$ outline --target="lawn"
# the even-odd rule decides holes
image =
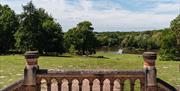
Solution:
[[[42,56],[37,60],[39,60],[39,64],[40,68],[47,69],[71,69],[69,70],[75,69],[73,70],[79,69],[77,70],[84,69],[107,69],[126,70],[130,70],[143,69],[143,59],[141,55],[128,54],[118,55],[120,54],[107,53],[99,52],[95,55],[93,55],[89,57],[81,56],[73,56],[66,54],[63,55],[65,56],[57,57],[46,56]],[[25,60],[23,56],[21,55],[10,55],[8,56],[0,56],[0,88],[2,88],[8,85],[17,80],[21,79],[23,76],[23,71],[25,64]],[[162,79],[174,86],[179,88],[180,84],[180,77],[179,66],[180,62],[176,61],[158,61],[158,59],[156,63],[157,67],[157,76]],[[106,58],[95,58],[95,56],[100,56],[102,55]]]

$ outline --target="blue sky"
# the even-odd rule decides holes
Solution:
[[[175,18],[179,13],[180,15],[180,0],[32,0],[34,4],[37,8],[43,8],[56,19],[57,23],[58,22],[62,25],[63,31],[67,31],[69,29],[73,27],[79,22],[84,20],[88,20],[92,22],[95,29],[95,31],[139,31],[156,29],[160,29],[164,28],[169,27],[170,21]],[[16,13],[21,13],[22,11],[22,5],[24,5],[31,0],[0,0],[0,3],[4,5],[4,4],[8,4]]]

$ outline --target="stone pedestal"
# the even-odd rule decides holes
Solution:
[[[29,51],[25,53],[26,63],[27,61],[24,71],[24,81],[25,91],[36,91],[36,73],[39,68],[38,67],[38,60],[37,60],[39,56],[38,53],[38,51]]]
[[[146,77],[145,80],[146,78],[145,86],[146,84],[146,91],[157,91],[157,84],[156,75],[156,71],[155,62],[157,54],[154,52],[145,52],[143,53],[144,63],[144,69]]]

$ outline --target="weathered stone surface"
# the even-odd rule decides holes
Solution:
[[[23,55],[25,55],[26,61],[27,63],[24,70],[24,83],[25,91],[36,91],[36,87],[37,89],[36,84],[36,75],[39,68],[38,67],[38,62],[37,58],[39,57],[38,52],[39,51],[28,51]]]
[[[26,51],[24,55],[26,59],[37,58],[39,57],[39,55],[38,51],[27,51],[27,53]]]
[[[145,59],[156,60],[157,56],[158,55],[154,52],[145,52],[144,51],[143,56]]]
[[[157,91],[157,86],[156,75],[156,71],[155,62],[157,55],[155,52],[145,52],[143,53],[144,61],[144,67],[145,75],[146,81],[145,79],[146,83],[145,81],[146,85],[145,83],[147,89],[145,90],[150,91]]]
[[[73,83],[72,86],[72,91],[79,91],[77,87],[79,82],[83,82],[82,87],[83,91],[89,91],[90,87],[90,83],[93,83],[93,91],[98,91],[101,89],[105,89],[102,91],[109,91],[110,87],[112,91],[113,87],[115,91],[119,91],[122,87],[122,90],[124,85],[123,85],[126,80],[128,80],[132,83],[131,84],[129,83],[131,87],[131,90],[133,91],[135,82],[136,80],[140,80],[142,91],[143,91],[145,87],[144,86],[145,75],[143,70],[135,71],[127,71],[109,70],[94,70],[70,71],[65,70],[53,71],[44,71],[46,70],[40,71],[42,70],[38,70],[42,73],[41,74],[37,74],[37,79],[38,83],[41,83],[42,79],[46,80],[46,84],[52,84],[52,80],[55,79],[56,79],[57,83],[63,83],[61,87],[63,90],[61,91],[68,91],[68,87],[71,86],[71,85],[68,86],[68,83]],[[43,88],[41,86],[41,90],[42,89],[48,89],[48,86],[44,86]],[[54,85],[56,86],[50,89],[57,89],[57,85]],[[120,82],[116,82],[114,85],[115,80]],[[121,87],[120,84],[120,83],[122,83]],[[43,71],[45,72],[43,74]],[[67,85],[64,85],[65,84]]]

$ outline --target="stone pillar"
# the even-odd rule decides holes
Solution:
[[[144,63],[144,69],[145,73],[146,77],[145,75],[146,79],[145,77],[146,82],[145,83],[146,87],[146,91],[157,91],[157,86],[156,75],[156,71],[155,62],[157,55],[155,52],[145,52],[143,53]]]
[[[39,56],[38,53],[38,51],[28,51],[23,55],[25,55],[26,61],[27,62],[24,70],[24,81],[25,91],[36,91],[36,73],[39,68],[38,65],[38,60],[37,60]]]

